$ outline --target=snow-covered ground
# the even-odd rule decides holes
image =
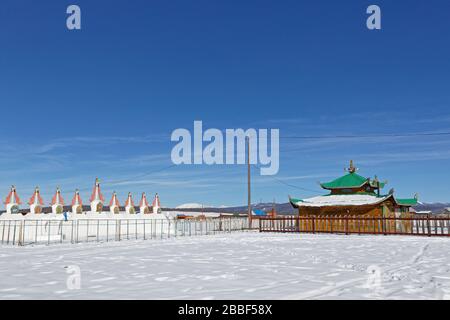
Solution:
[[[253,232],[237,233],[209,236],[173,238],[164,240],[130,241],[29,247],[0,247],[0,299],[21,299],[26,298],[49,299],[80,299],[84,298],[119,299],[321,299],[325,298],[338,299],[383,299],[441,299],[450,297],[450,239],[440,238],[389,236],[364,236],[285,234],[269,234]],[[69,290],[66,285],[68,276],[67,270],[71,270],[77,265],[81,272],[81,289]]]

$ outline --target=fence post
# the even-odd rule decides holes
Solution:
[[[22,225],[22,222],[21,225],[19,237],[19,246],[24,246],[24,239],[26,231],[25,225],[26,221],[27,220],[24,220]]]
[[[376,231],[376,220],[378,220],[374,217],[372,217],[373,223],[373,234],[374,234],[378,233]]]
[[[348,232],[348,217],[346,216],[344,216],[344,223],[345,233],[346,235],[350,234]]]
[[[178,225],[178,219],[175,219],[174,222],[174,229],[175,233],[174,231],[174,235],[175,239],[177,237]]]
[[[171,223],[171,221],[169,218],[168,223],[168,238],[170,238]]]
[[[4,239],[5,227],[5,221],[3,221],[2,236],[1,244],[2,243],[3,244],[4,243]]]
[[[100,220],[97,220],[97,227],[96,234],[97,242],[99,242],[99,226]]]
[[[77,220],[76,223],[76,243],[78,243],[79,239],[79,220]]]
[[[315,218],[316,217],[312,216],[312,232],[314,235],[315,231]]]
[[[73,230],[74,220],[70,220],[71,226],[70,233],[71,237],[70,238],[70,243],[73,244]]]
[[[15,245],[16,230],[17,221],[14,221],[14,227],[13,231],[14,229],[13,234],[13,240],[12,244]]]
[[[143,240],[146,240],[146,221],[144,218],[143,223]]]
[[[37,239],[38,235],[38,227],[39,223],[38,223],[39,221],[38,220],[34,220],[36,224],[35,233],[35,244],[39,243],[38,242],[38,237]]]
[[[51,221],[48,221],[48,230],[47,228],[48,236],[48,243],[47,243],[49,246],[50,242],[50,235],[51,225]]]
[[[10,236],[11,222],[11,220],[10,220],[8,225],[7,240],[7,244],[9,244]]]
[[[63,222],[65,221],[61,220],[60,225],[61,234],[60,235],[60,243],[63,243]]]

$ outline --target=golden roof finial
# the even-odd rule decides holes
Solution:
[[[358,168],[354,167],[353,160],[350,160],[350,165],[348,169],[347,169],[349,173],[354,173],[358,170],[356,169]]]

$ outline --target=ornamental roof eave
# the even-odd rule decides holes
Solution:
[[[396,198],[395,201],[398,205],[403,206],[409,207],[417,205],[419,202],[417,198],[415,197],[413,198],[404,198],[402,199]]]
[[[369,206],[378,205],[383,202],[392,199],[396,205],[400,206],[409,207],[416,205],[418,202],[417,198],[405,199],[396,199],[392,193],[387,195],[380,196],[364,195],[325,195],[311,198],[307,199],[301,199],[293,198],[289,197],[289,201],[291,205],[295,208],[304,207],[316,207],[339,206]]]
[[[393,194],[382,196],[380,197],[373,195],[326,195],[305,199],[300,199],[290,198],[290,203],[294,208],[305,207],[332,207],[330,206],[343,207],[372,206],[377,205],[393,197]]]

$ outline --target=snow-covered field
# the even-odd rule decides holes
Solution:
[[[131,241],[28,247],[0,247],[0,299],[22,299],[26,298],[49,299],[215,299],[346,299],[352,298],[363,299],[444,299],[450,296],[450,239],[442,238],[387,236],[365,236],[282,234],[268,234],[253,232],[237,233],[209,236],[175,238],[163,240]],[[81,288],[73,290],[67,288],[68,271],[74,266],[79,266],[81,273]]]

